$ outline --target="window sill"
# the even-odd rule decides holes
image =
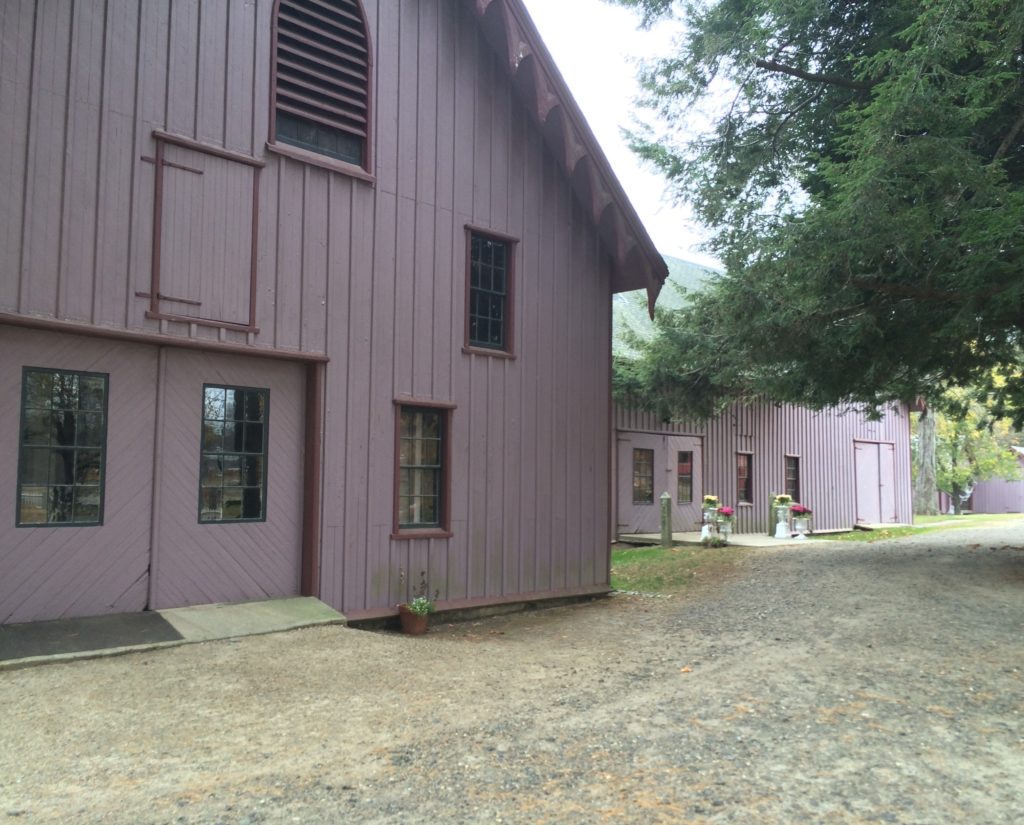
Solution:
[[[408,529],[400,529],[391,533],[391,540],[433,539],[447,539],[453,537],[454,534],[449,530],[442,528],[412,528]]]
[[[485,348],[486,347],[477,347],[465,345],[462,349],[463,354],[500,358],[511,360],[516,360],[517,356],[514,353],[502,350]]]
[[[267,142],[266,150],[271,153],[332,171],[375,185],[376,178],[361,167],[338,160],[306,150],[284,144]]]

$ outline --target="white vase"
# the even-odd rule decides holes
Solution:
[[[776,510],[777,521],[774,538],[779,539],[788,539],[791,537],[789,523],[789,506],[778,506]]]

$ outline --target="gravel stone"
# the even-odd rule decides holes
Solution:
[[[627,593],[592,603],[434,627],[425,638],[331,627],[0,673],[0,811],[20,823],[123,823],[127,825],[256,825],[419,822],[592,823],[895,823],[913,825],[1024,822],[1024,522],[869,544],[829,542],[753,550],[730,572],[666,599]]]

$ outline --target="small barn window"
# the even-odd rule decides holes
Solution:
[[[371,54],[365,16],[359,0],[279,0],[274,25],[273,143],[282,143],[366,169],[369,165]]]
[[[102,525],[108,376],[104,374],[25,368],[23,372],[18,480],[18,526]]]
[[[746,453],[737,453],[736,458],[737,501],[740,503],[753,503],[753,475],[752,471],[753,455]]]
[[[693,451],[679,451],[677,458],[677,503],[681,504],[693,502]]]
[[[451,408],[447,406],[398,404],[397,436],[396,533],[405,536],[425,533],[432,536],[447,533],[450,525],[448,479],[450,462],[449,441]]]
[[[212,523],[266,520],[266,497],[269,390],[220,386],[203,385],[202,437],[200,479],[200,523]]]
[[[468,227],[466,348],[486,354],[508,355],[512,354],[513,318],[514,254],[516,240]]]
[[[633,452],[633,504],[654,504],[654,450],[637,448]]]
[[[793,501],[798,502],[801,500],[800,487],[800,475],[799,458],[795,456],[785,456],[785,493],[791,497]]]

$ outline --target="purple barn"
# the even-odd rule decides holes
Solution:
[[[847,530],[859,525],[912,523],[909,413],[904,405],[883,408],[877,420],[871,420],[861,409],[849,406],[813,411],[797,406],[765,402],[732,408],[711,421],[663,421],[646,412],[620,407],[615,409],[615,463],[614,534],[659,533],[659,498],[665,491],[671,495],[674,532],[691,532],[700,528],[702,495],[710,493],[735,510],[736,533],[768,533],[772,518],[770,500],[782,492],[812,508],[814,530]],[[675,286],[692,292],[717,275],[714,270],[674,258],[665,258],[671,271],[658,306],[677,307],[684,299]],[[646,316],[646,303],[626,294],[615,296],[615,352],[629,355],[626,328],[644,336],[652,327]]]
[[[604,592],[608,589],[613,428],[609,373],[612,293],[644,288],[652,305],[666,271],[519,0],[78,0],[6,0],[0,7],[0,448],[0,623],[307,594],[317,596],[354,619],[389,616],[424,574],[444,609]]]

